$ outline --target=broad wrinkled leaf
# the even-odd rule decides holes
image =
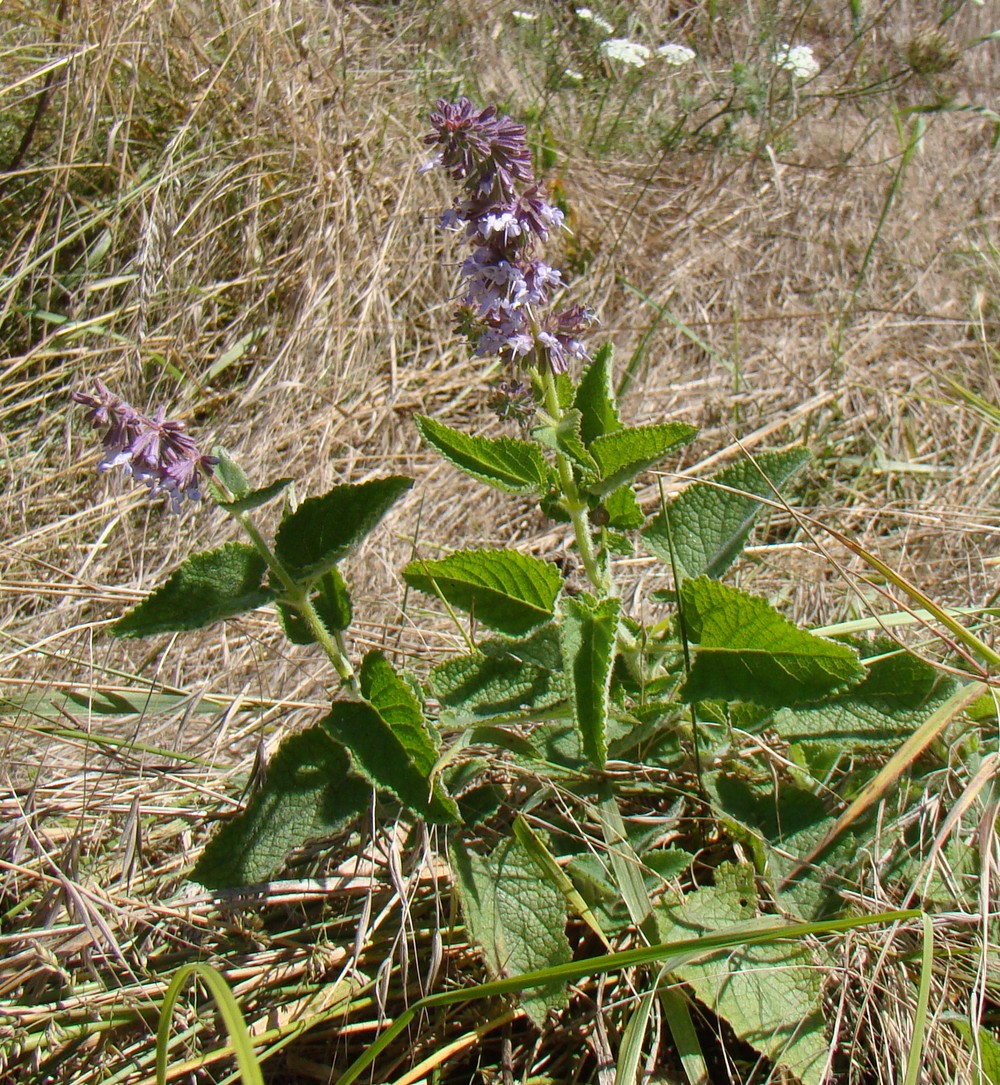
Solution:
[[[856,654],[850,647],[813,635],[789,622],[764,601],[704,577],[685,582],[680,590],[685,634],[697,648],[688,678],[679,694],[687,702],[714,699],[752,702],[760,705],[781,707],[819,700],[857,684],[866,676]]]
[[[704,1004],[730,1025],[737,1036],[794,1077],[802,1085],[820,1085],[829,1047],[824,1032],[823,996],[824,973],[810,948],[801,942],[776,942],[715,952],[698,961],[683,964],[675,970]],[[771,925],[772,918],[758,918],[754,870],[751,864],[721,863],[715,870],[714,886],[697,889],[672,906],[664,907],[659,916],[663,941],[720,933],[735,925]]]
[[[573,404],[581,416],[580,433],[585,444],[589,447],[596,438],[621,430],[622,425],[615,400],[611,378],[613,350],[611,344],[605,344],[596,351],[593,359],[580,377]]]
[[[335,487],[322,496],[307,499],[294,511],[283,518],[276,534],[274,550],[291,575],[302,584],[310,584],[341,560],[373,530],[397,500],[410,489],[414,480],[401,476],[390,476],[358,484],[348,484]]]
[[[529,442],[511,438],[490,438],[468,435],[426,416],[417,416],[416,424],[425,441],[433,447],[452,464],[475,479],[506,492],[523,494],[540,492],[548,485],[548,469],[540,450]]]
[[[470,937],[483,951],[487,967],[492,976],[518,975],[566,963],[571,959],[570,947],[565,934],[565,902],[559,890],[543,877],[533,861],[516,839],[505,839],[486,856],[480,856],[467,850],[460,839],[451,848],[452,867]],[[566,1005],[565,984],[527,991],[523,996],[525,1011],[537,1025],[541,1026],[548,1011]]]
[[[777,730],[784,741],[832,742],[842,751],[874,749],[887,746],[894,747],[911,734],[956,690],[955,680],[919,658],[901,650],[889,639],[881,638],[861,649],[868,655],[891,653],[876,659],[866,668],[866,677],[859,685],[820,704],[782,709],[766,725]]]
[[[602,503],[608,514],[608,526],[624,531],[634,530],[642,525],[645,519],[631,486],[623,486],[609,494],[605,497]]]
[[[799,448],[781,452],[763,454],[752,460],[742,461],[714,475],[710,482],[697,482],[688,487],[651,521],[641,534],[651,554],[673,567],[678,580],[706,575],[717,579],[729,568],[742,551],[754,522],[765,507],[755,496],[773,499],[777,489],[810,459],[807,449]]]
[[[431,822],[447,823],[459,821],[458,809],[453,799],[445,793],[439,781],[432,778],[438,755],[437,747],[425,723],[421,708],[408,684],[394,672],[380,652],[372,651],[365,657],[360,674],[361,689],[366,702],[336,701],[322,725],[350,750],[355,767],[378,788],[390,792],[405,805]]]
[[[139,637],[201,628],[214,622],[244,613],[272,600],[276,593],[262,584],[267,565],[254,548],[246,544],[230,542],[217,549],[192,555],[170,577],[164,584],[131,610],[111,627],[112,633],[120,637]]]
[[[267,766],[264,785],[254,794],[245,810],[220,828],[207,845],[193,871],[192,878],[209,888],[222,889],[268,881],[283,865],[289,852],[310,840],[339,833],[370,806],[371,789],[367,782],[350,774],[347,753],[319,725],[285,739]]]
[[[697,432],[696,428],[678,421],[664,424],[625,428],[595,439],[588,448],[599,467],[599,479],[588,487],[589,491],[602,497],[635,479],[639,474],[663,460],[669,453],[693,439]]]
[[[555,628],[548,624],[524,641],[485,641],[477,652],[449,659],[433,668],[429,677],[430,689],[450,721],[458,725],[512,715],[525,710],[538,710],[551,707],[566,699],[568,692],[561,670],[562,660]]]
[[[317,582],[317,591],[310,597],[313,606],[326,630],[332,634],[347,629],[352,619],[352,606],[347,586],[336,566],[322,575]],[[284,631],[292,642],[298,644],[314,643],[316,638],[301,614],[293,606],[279,603],[278,609]]]
[[[598,768],[604,769],[607,753],[607,727],[610,689],[621,601],[613,597],[597,602],[585,596],[576,597],[566,596],[561,601],[562,618],[561,636],[565,675],[570,689],[570,699],[583,750],[588,759]]]
[[[453,607],[473,614],[477,621],[494,630],[513,637],[521,637],[553,617],[555,601],[563,582],[561,573],[555,565],[513,550],[466,550],[456,552],[443,559],[411,561],[402,572],[406,581],[413,588],[442,598]]]

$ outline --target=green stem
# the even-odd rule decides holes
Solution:
[[[338,633],[335,638],[325,626],[309,597],[309,592],[296,582],[283,566],[280,560],[267,544],[253,523],[243,514],[234,514],[252,542],[255,548],[281,583],[284,590],[283,602],[292,607],[300,614],[315,639],[320,645],[340,677],[356,693],[361,692],[356,674],[347,657],[342,636]]]
[[[602,568],[596,553],[587,517],[588,507],[586,501],[581,498],[570,463],[564,454],[556,452],[557,469],[564,498],[563,503],[573,525],[578,550],[588,577],[602,599],[613,594],[613,586],[608,572]],[[562,411],[559,402],[555,376],[549,367],[545,366],[542,372],[546,409],[557,427],[562,418]]]

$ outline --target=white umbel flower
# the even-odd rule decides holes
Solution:
[[[599,47],[601,53],[610,59],[617,60],[629,66],[638,67],[644,66],[651,57],[651,50],[645,46],[627,39],[615,38],[603,41]]]
[[[774,62],[776,66],[791,73],[795,78],[803,80],[812,78],[819,72],[820,66],[814,55],[811,47],[804,45],[794,45],[783,43],[776,48],[774,55]]]
[[[575,15],[582,21],[591,23],[595,29],[602,33],[609,34],[613,32],[613,26],[608,21],[597,15],[588,7],[575,8]]]
[[[668,43],[657,47],[656,54],[671,66],[680,67],[685,65],[695,59],[696,53],[688,47],[678,43]]]
[[[536,13],[520,10],[515,10],[510,13],[514,21],[520,23],[531,23],[537,21],[540,16]]]

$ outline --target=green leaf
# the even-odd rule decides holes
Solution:
[[[408,586],[446,600],[449,605],[473,614],[483,625],[512,637],[520,637],[553,617],[555,601],[563,582],[561,573],[555,565],[513,550],[467,550],[456,552],[441,560],[411,561],[402,572]]]
[[[588,451],[581,436],[582,415],[578,410],[572,409],[565,412],[557,425],[539,426],[532,430],[532,436],[538,441],[554,451],[563,453],[587,472],[597,472],[597,464]]]
[[[565,673],[569,684],[575,722],[581,736],[582,750],[594,766],[604,769],[607,753],[606,731],[609,707],[609,696],[620,610],[620,599],[612,597],[598,602],[584,596],[576,597],[564,596],[561,602],[562,619],[561,634]]]
[[[626,485],[608,494],[603,501],[603,506],[609,515],[608,526],[624,531],[636,529],[642,525],[645,518],[631,487]]]
[[[687,679],[679,694],[687,702],[715,699],[753,702],[765,706],[781,707],[819,700],[860,682],[866,674],[852,648],[808,633],[788,621],[764,601],[702,576],[681,585],[681,608],[686,636],[699,647]]]
[[[425,723],[421,708],[408,684],[394,672],[380,652],[372,650],[364,659],[360,674],[361,689],[366,702],[337,701],[321,724],[350,750],[355,767],[377,787],[393,794],[406,806],[434,823],[452,823],[460,820],[456,804],[433,776],[437,760],[437,747]]]
[[[450,722],[459,725],[551,707],[566,699],[568,692],[561,670],[562,663],[556,628],[552,624],[541,627],[526,640],[485,641],[478,652],[449,659],[433,668],[429,677],[430,689]]]
[[[526,441],[504,437],[496,438],[470,436],[426,416],[417,416],[416,424],[424,440],[456,467],[477,480],[506,492],[523,494],[539,492],[547,486],[548,472],[544,458],[536,446]]]
[[[325,628],[331,633],[340,632],[348,628],[352,619],[352,605],[347,587],[337,567],[333,567],[321,576],[317,584],[319,590],[311,596],[311,602]],[[278,609],[284,631],[293,643],[302,645],[314,643],[316,639],[302,615],[292,606],[279,602]]]
[[[820,705],[781,709],[767,725],[776,729],[785,742],[810,741],[833,742],[840,751],[872,750],[882,747],[894,747],[911,734],[956,690],[955,680],[919,658],[901,650],[889,638],[880,638],[867,647],[867,654],[892,653],[873,660],[867,668],[865,680],[848,691],[826,700]]]
[[[822,1004],[824,975],[807,944],[799,942],[775,942],[712,953],[700,960],[679,965],[675,973],[691,987],[700,1000],[731,1026],[736,1035],[805,1085],[821,1085],[829,1045],[825,1037]],[[770,924],[770,918],[758,917],[753,865],[724,863],[716,867],[714,885],[696,890],[659,916],[663,941],[721,932],[734,925],[756,926]]]
[[[239,499],[249,493],[251,488],[247,477],[240,466],[229,454],[223,446],[214,446],[213,455],[218,461],[214,469],[214,474],[234,498]]]
[[[341,560],[373,530],[397,500],[410,489],[414,480],[401,476],[391,476],[357,484],[348,484],[335,487],[322,496],[307,499],[294,511],[283,518],[275,539],[275,552],[290,574],[301,583],[311,583]]]
[[[268,880],[282,867],[289,852],[312,839],[338,834],[370,805],[371,788],[366,781],[350,774],[347,752],[318,725],[286,738],[267,766],[265,781],[241,814],[223,824],[205,848],[192,873],[194,879],[212,890],[254,884]]]
[[[213,622],[238,615],[267,603],[275,597],[275,592],[261,584],[267,565],[254,548],[242,543],[230,542],[217,549],[192,555],[170,577],[164,584],[131,610],[111,627],[112,634],[121,637],[139,637],[201,628]]]
[[[284,491],[294,480],[289,477],[277,480],[266,486],[255,489],[232,501],[221,501],[217,502],[220,507],[232,513],[241,513],[262,506]]]
[[[790,874],[801,856],[811,853],[815,845],[825,838],[837,820],[822,799],[811,791],[784,779],[777,787],[770,778],[753,781],[739,778],[731,772],[721,771],[704,775],[705,789],[714,813],[733,837],[749,849],[754,856],[758,870],[776,887]],[[841,914],[845,905],[839,891],[856,884],[858,851],[863,842],[853,830],[843,834],[838,840],[780,891],[782,909],[805,920],[818,920]]]
[[[611,344],[605,344],[596,351],[592,361],[582,373],[572,405],[582,414],[580,432],[583,440],[588,447],[599,437],[616,432],[622,428],[611,381],[611,371],[613,351]]]
[[[570,947],[565,934],[565,904],[561,893],[541,875],[532,859],[516,839],[503,840],[488,856],[480,856],[467,850],[463,841],[457,840],[451,850],[451,862],[467,927],[472,940],[481,947],[491,976],[520,975],[571,961]],[[559,982],[524,995],[524,1007],[530,1018],[540,1026],[549,1010],[566,1005],[565,985]]]
[[[752,460],[742,461],[714,475],[710,481],[691,484],[642,530],[642,538],[650,552],[675,569],[678,581],[704,575],[717,579],[729,568],[742,551],[754,522],[765,507],[756,497],[773,498],[775,491],[810,459],[808,449],[796,448],[787,451],[763,454]]]
[[[678,447],[690,441],[697,433],[696,428],[680,422],[627,428],[596,438],[589,449],[598,465],[600,473],[599,480],[589,486],[590,492],[602,497],[634,479],[641,473],[659,462]]]

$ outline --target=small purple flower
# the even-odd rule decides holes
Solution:
[[[114,394],[98,379],[95,383],[96,395],[72,391],[70,399],[90,409],[87,418],[95,428],[107,427],[103,440],[104,453],[97,467],[99,474],[120,466],[135,480],[148,486],[151,497],[164,495],[168,497],[172,511],[179,512],[185,498],[196,501],[201,499],[199,484],[202,477],[210,478],[217,459],[201,453],[182,422],[167,419],[165,408],[161,407],[152,418],[141,413]]]
[[[588,324],[579,305],[559,315],[544,314],[552,292],[565,285],[559,271],[533,256],[536,246],[565,224],[563,212],[549,202],[533,173],[532,158],[523,127],[491,106],[478,112],[466,97],[451,103],[439,99],[431,120],[433,130],[424,141],[438,150],[433,164],[443,166],[464,191],[442,218],[442,227],[457,231],[464,222],[466,234],[475,251],[461,264],[465,283],[463,302],[463,329],[473,343],[477,356],[497,355],[509,361],[529,361],[558,373],[567,371],[569,360],[587,357],[579,336]]]

